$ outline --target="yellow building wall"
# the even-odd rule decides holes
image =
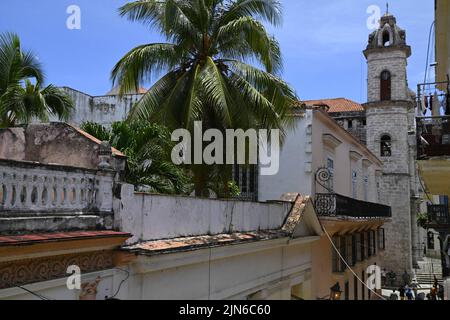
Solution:
[[[450,7],[450,0],[436,0],[436,10],[435,14],[436,20],[436,60],[438,64],[436,70],[436,81],[446,81],[447,74],[450,74]]]
[[[311,287],[313,296],[312,299],[319,299],[324,298],[328,299],[330,294],[330,288],[337,282],[339,282],[342,293],[341,300],[345,300],[344,290],[346,281],[349,283],[349,296],[348,300],[362,300],[362,296],[363,284],[359,281],[357,281],[358,291],[358,297],[355,297],[354,292],[354,274],[348,269],[343,273],[332,273],[332,247],[326,235],[321,237],[321,239],[312,244],[312,268],[313,272],[312,276]],[[351,267],[361,280],[362,276],[362,272],[366,273],[368,267],[375,264],[381,268],[383,268],[382,262],[380,258],[380,252],[378,249],[376,255]],[[369,300],[369,290],[364,286],[365,294],[365,300]]]

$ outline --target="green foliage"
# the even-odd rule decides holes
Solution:
[[[162,34],[166,39],[166,43],[154,43],[141,45],[131,50],[117,63],[112,72],[113,83],[119,85],[121,95],[134,91],[156,77],[160,77],[131,111],[129,119],[160,123],[171,129],[185,128],[193,132],[193,121],[203,121],[203,129],[215,128],[220,130],[257,128],[280,129],[282,138],[292,121],[288,113],[297,97],[293,90],[278,76],[282,69],[282,60],[279,44],[267,31],[263,22],[279,26],[282,18],[280,1],[276,0],[146,0],[130,2],[120,8],[120,14],[132,21],[137,21],[149,26]],[[195,193],[199,196],[209,193],[211,179],[219,175],[220,167],[197,166],[190,169],[194,176]],[[224,170],[229,173],[227,178],[219,181],[225,184],[221,188],[226,189],[231,177],[230,170]]]
[[[94,122],[84,122],[81,126],[82,130],[83,130],[101,141],[111,141],[111,135],[112,133],[110,129],[106,128],[99,124]]]
[[[150,124],[146,122],[139,121],[134,123],[120,122],[113,123],[112,128],[108,129],[98,124],[89,122],[85,123],[81,126],[83,130],[103,141],[109,141],[111,145],[122,152],[128,157],[126,175],[125,179],[129,183],[135,185],[136,189],[140,191],[168,194],[182,194],[187,192],[188,179],[183,169],[172,163],[171,158],[171,151],[174,145],[171,141],[169,131],[165,127],[155,124]]]
[[[424,228],[422,229],[426,229],[428,228],[429,218],[427,213],[418,213],[417,218],[417,226]]]
[[[228,184],[228,188],[230,197],[236,197],[240,196],[241,192],[241,191],[239,187],[235,181],[229,181]]]
[[[67,120],[74,107],[71,99],[65,92],[51,85],[43,88],[44,78],[42,68],[35,55],[30,51],[23,51],[21,47],[20,40],[17,35],[10,33],[0,34],[0,128],[12,126],[27,123],[34,118],[44,121],[48,121],[49,115],[54,115],[63,120]]]

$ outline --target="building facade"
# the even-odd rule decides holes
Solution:
[[[296,194],[286,196],[281,200],[269,203],[229,200],[218,200],[136,193],[134,187],[123,182],[120,177],[126,160],[123,154],[88,135],[82,131],[64,123],[36,124],[0,130],[0,144],[15,147],[0,149],[0,299],[81,299],[172,299],[176,300],[209,299],[315,299],[312,289],[312,246],[323,234],[312,200]],[[71,280],[72,271],[80,275],[79,287]]]

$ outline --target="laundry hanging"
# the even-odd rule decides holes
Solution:
[[[429,107],[428,102],[428,96],[424,96],[423,99],[424,99],[423,108],[423,115],[426,115],[427,112]]]
[[[439,117],[440,115],[440,107],[439,96],[436,90],[433,97],[432,110],[432,116],[435,117]]]
[[[450,93],[447,93],[445,96],[445,115],[450,116]]]
[[[433,113],[433,97],[431,94],[429,97],[429,108],[432,113]]]

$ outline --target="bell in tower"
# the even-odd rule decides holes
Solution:
[[[396,18],[388,12],[381,17],[378,29],[369,35],[369,39],[367,47],[364,53],[368,63],[368,101],[371,102],[395,100],[410,100],[411,92],[407,86],[407,78],[406,74],[407,64],[407,60],[411,55],[411,47],[406,44],[406,32],[398,26]]]

